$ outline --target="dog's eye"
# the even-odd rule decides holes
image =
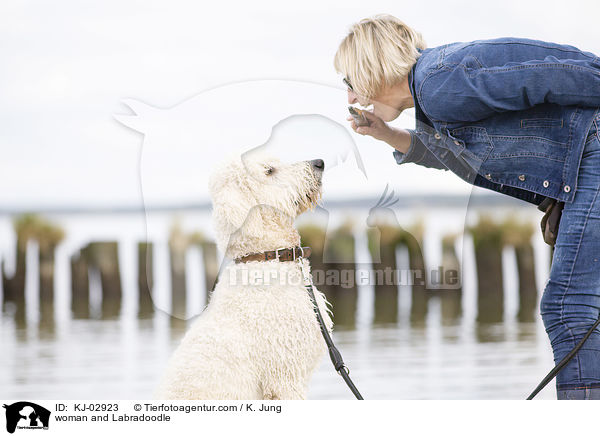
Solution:
[[[265,168],[265,173],[266,175],[270,175],[273,174],[274,170],[274,168],[269,166],[268,166],[266,167]]]

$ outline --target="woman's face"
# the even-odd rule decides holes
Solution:
[[[407,78],[397,84],[392,86],[387,86],[382,89],[377,96],[371,99],[357,95],[352,89],[348,88],[348,103],[353,104],[357,103],[364,107],[371,105],[373,106],[373,113],[384,121],[391,121],[397,118],[403,110],[414,106],[413,98],[409,90]]]

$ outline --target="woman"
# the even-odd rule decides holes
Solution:
[[[390,15],[381,15],[355,24],[340,45],[334,60],[336,70],[344,76],[350,104],[373,105],[373,111],[366,113],[370,126],[358,126],[352,120],[352,127],[357,133],[374,137],[391,145],[398,165],[411,162],[428,167],[450,170],[469,182],[538,205],[548,197],[565,202],[550,275],[541,303],[541,315],[552,345],[556,363],[566,356],[593,325],[600,314],[600,109],[600,58],[571,46],[519,38],[504,38],[453,43],[428,49],[421,35]],[[596,329],[575,356],[557,375],[558,399],[600,399],[600,332]],[[386,125],[408,107],[415,107],[416,126],[414,130],[396,129]]]

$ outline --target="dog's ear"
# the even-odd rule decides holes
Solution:
[[[249,201],[248,196],[231,186],[227,186],[213,196],[213,218],[216,224],[228,233],[231,233],[241,227],[245,220],[252,206]]]
[[[211,184],[210,188],[213,208],[212,217],[216,235],[217,242],[220,248],[225,252],[232,234],[233,234],[243,226],[249,212],[253,206],[251,202],[254,198],[246,186],[240,186],[239,180],[233,179],[229,179],[220,184]]]

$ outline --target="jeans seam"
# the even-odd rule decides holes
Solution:
[[[585,145],[594,140],[599,140],[600,142],[600,133],[598,130],[598,124],[597,122],[600,117],[600,112],[597,112],[592,120],[592,126],[590,126],[590,130],[594,128],[594,133],[590,138],[589,131],[588,133],[588,137],[586,138]]]
[[[574,342],[574,336],[571,329],[564,320],[564,300],[569,289],[571,284],[573,273],[574,267],[579,255],[580,250],[584,232],[592,210],[593,206],[596,202],[598,195],[599,190],[597,188],[593,199],[590,203],[583,225],[578,242],[577,249],[574,257],[572,262],[568,280],[567,285],[563,294],[561,298],[561,312],[560,321],[565,327],[571,336],[572,341]],[[572,359],[577,363],[579,380],[583,379],[582,378],[580,357],[576,355]]]

